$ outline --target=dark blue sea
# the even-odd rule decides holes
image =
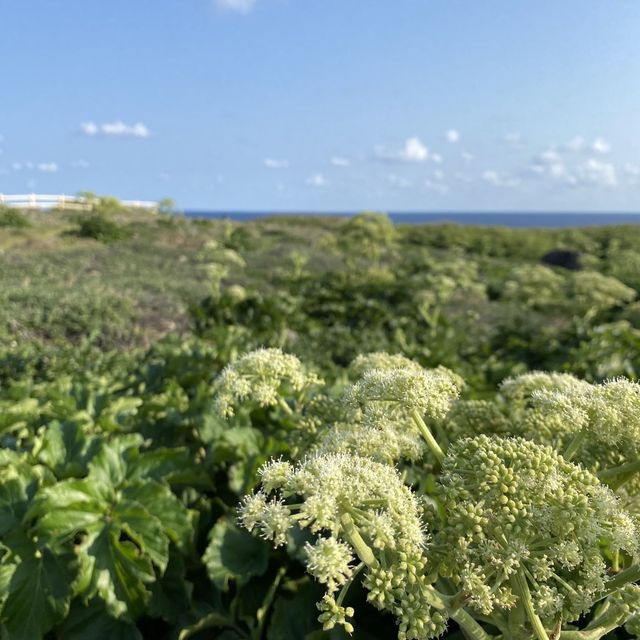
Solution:
[[[640,224],[640,213],[543,213],[527,212],[513,213],[503,212],[449,213],[445,212],[423,213],[411,213],[393,212],[388,214],[395,223],[408,224],[435,224],[450,223],[489,226],[498,226],[528,228],[547,228],[580,227],[597,225]],[[217,219],[228,219],[241,222],[265,217],[295,215],[319,215],[333,217],[349,217],[356,213],[291,213],[225,212],[186,211],[185,216],[192,218]]]

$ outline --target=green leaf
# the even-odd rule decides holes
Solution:
[[[103,604],[98,600],[94,600],[87,607],[76,601],[72,604],[69,614],[60,628],[57,637],[66,640],[114,640],[142,640],[143,636],[135,625],[123,619],[116,619],[108,615]]]
[[[154,581],[155,577],[150,560],[142,555],[133,543],[120,539],[120,533],[113,527],[106,527],[88,546],[83,561],[82,571],[85,575],[84,579],[88,584],[86,597],[90,598],[97,595],[103,600],[109,613],[117,617],[127,614],[134,619],[143,613],[151,594],[145,586]]]
[[[230,580],[236,580],[240,585],[244,585],[254,576],[260,576],[266,571],[268,563],[268,547],[265,542],[254,537],[246,531],[240,529],[226,519],[221,519],[213,528],[210,533],[210,542],[204,554],[203,558],[209,577],[216,586],[226,591]]]
[[[309,583],[304,585],[291,596],[286,597],[282,596],[276,599],[267,633],[267,640],[289,640],[293,638],[305,639],[307,635],[321,630],[322,625],[317,620],[319,613],[315,604],[322,598],[323,591],[318,584]]]
[[[50,468],[58,478],[79,477],[86,475],[88,462],[95,454],[99,441],[96,437],[87,437],[78,424],[66,422],[62,423],[56,421],[48,424],[36,455],[38,460]]]
[[[152,598],[148,608],[148,615],[161,618],[170,623],[176,623],[182,614],[191,609],[191,595],[194,587],[185,577],[185,567],[183,557],[173,545],[170,550],[169,562],[162,578],[154,583],[152,587]]]
[[[33,640],[39,638],[61,620],[67,613],[71,596],[70,588],[76,573],[75,560],[72,555],[56,556],[46,549],[39,551],[34,546],[31,555],[23,557],[16,567],[8,585],[8,595],[3,607],[1,616],[10,640]]]
[[[151,595],[147,586],[156,580],[155,567],[160,575],[166,570],[169,557],[169,544],[172,540],[182,551],[190,549],[193,526],[190,513],[165,485],[152,480],[127,481],[125,455],[118,451],[118,446],[105,445],[91,463],[89,476],[83,480],[65,480],[39,492],[29,513],[29,517],[37,518],[36,527],[38,534],[54,548],[62,550],[73,544],[81,562],[81,573],[74,586],[76,593],[88,598],[98,595],[106,604],[110,613],[117,617],[125,613],[134,619],[143,612]]]

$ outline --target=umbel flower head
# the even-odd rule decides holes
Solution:
[[[446,513],[446,524],[436,537],[436,547],[442,555],[440,570],[462,588],[471,606],[483,614],[532,601],[533,609],[549,629],[561,618],[570,622],[592,606],[609,579],[605,553],[623,550],[631,554],[638,551],[638,532],[635,521],[621,508],[615,495],[588,471],[567,461],[550,448],[519,438],[483,437],[459,440],[451,446],[442,464],[442,474],[439,480],[440,494]]]
[[[222,372],[215,382],[215,407],[218,413],[225,417],[233,416],[237,405],[248,400],[251,404],[263,407],[281,405],[285,394],[293,392],[301,392],[309,386],[320,384],[320,379],[313,374],[307,373],[297,357],[283,353],[279,348],[264,348],[247,353],[228,365]]]
[[[375,369],[367,371],[347,392],[346,399],[351,405],[360,407],[365,415],[369,412],[382,410],[390,417],[403,417],[415,412],[432,419],[442,419],[447,413],[453,401],[457,398],[464,383],[459,376],[445,368],[426,370],[412,366],[406,368],[384,369]]]
[[[570,456],[575,453],[584,440],[601,443],[610,446],[622,444],[636,451],[640,448],[640,384],[624,378],[619,378],[596,385],[587,384],[562,391],[543,390],[535,392],[532,396],[532,402],[542,410],[550,414],[560,414],[578,436],[578,440],[570,445]]]
[[[370,352],[372,353],[358,355],[349,366],[349,373],[351,377],[356,379],[361,377],[367,372],[374,369],[382,370],[405,369],[414,369],[418,371],[422,370],[422,367],[414,361],[400,354],[390,354],[386,352]]]
[[[530,406],[533,393],[539,391],[551,391],[567,393],[589,388],[590,384],[570,374],[552,372],[532,371],[527,373],[505,379],[500,385],[500,394],[509,401],[509,404],[518,407]]]
[[[259,492],[245,499],[240,510],[240,520],[247,529],[258,532],[277,546],[285,543],[287,530],[294,526],[308,529],[319,536],[315,543],[306,547],[308,572],[327,587],[327,594],[319,606],[321,611],[320,620],[326,630],[341,623],[349,633],[353,628],[346,620],[354,611],[341,605],[350,580],[361,571],[365,572],[363,584],[369,591],[368,600],[378,608],[390,611],[398,616],[399,638],[403,640],[434,637],[443,632],[446,622],[446,613],[434,609],[423,593],[430,588],[424,574],[426,560],[424,556],[425,536],[417,500],[393,467],[351,454],[335,453],[308,458],[294,466],[284,461],[273,461],[261,469],[262,487]],[[342,586],[342,590],[336,601],[333,594]]]

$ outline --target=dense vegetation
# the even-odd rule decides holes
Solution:
[[[264,219],[242,224],[127,212],[108,200],[86,215],[0,213],[0,304],[0,620],[3,638],[209,638],[265,640],[340,638],[426,638],[445,630],[449,638],[637,638],[640,615],[637,581],[639,402],[636,379],[640,370],[640,229],[632,226],[557,230],[487,229],[453,225],[395,226],[383,215],[365,214],[349,219],[291,217]],[[543,265],[541,257],[555,248],[579,252],[579,270]]]

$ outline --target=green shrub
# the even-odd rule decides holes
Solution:
[[[25,228],[31,226],[31,223],[25,215],[17,209],[6,207],[0,204],[0,227]]]
[[[85,217],[81,217],[77,219],[78,225],[75,235],[85,238],[91,238],[101,242],[108,243],[120,241],[130,237],[131,233],[128,229],[120,225],[103,213],[93,213]]]

